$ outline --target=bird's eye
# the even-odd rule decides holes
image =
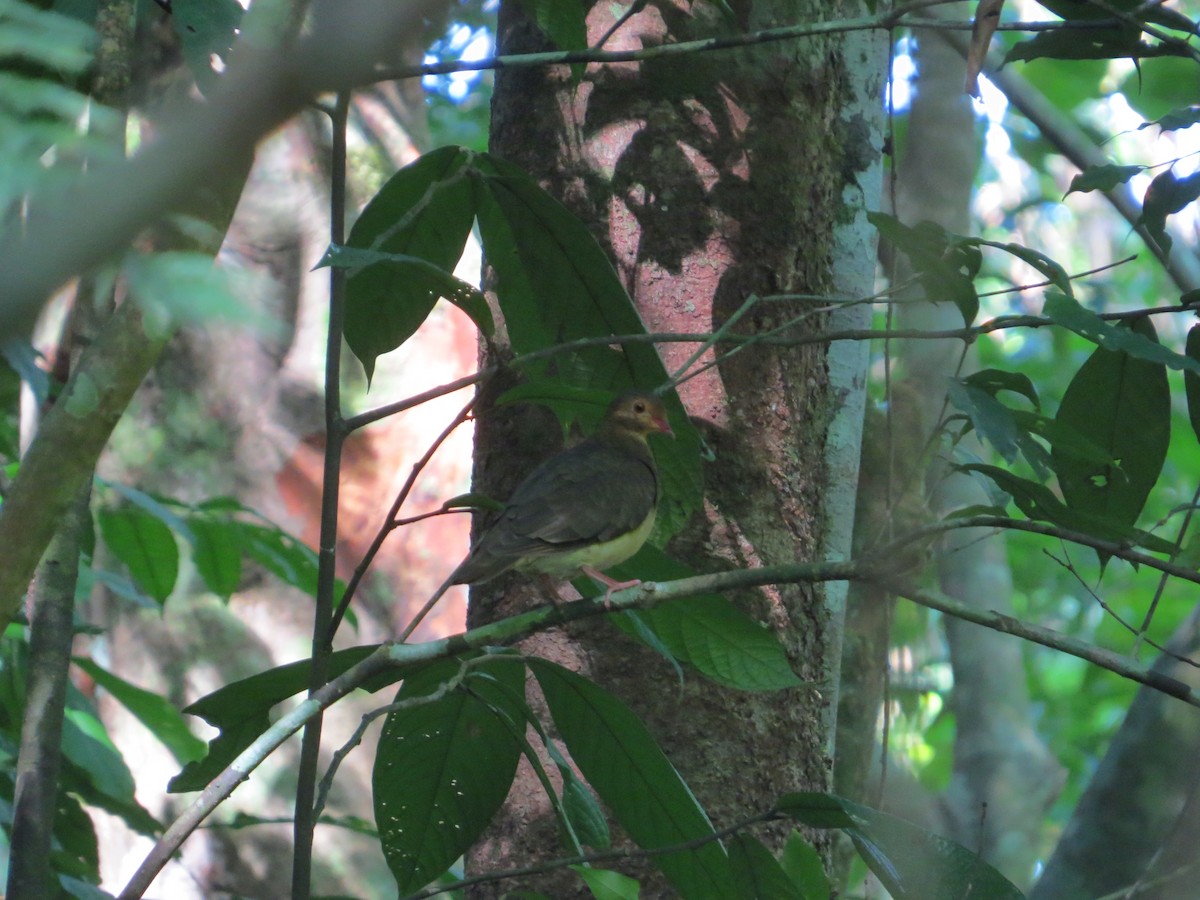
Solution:
[[[635,404],[634,408],[636,413],[642,413],[646,411],[646,406],[644,402],[639,401]]]

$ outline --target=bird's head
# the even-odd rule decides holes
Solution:
[[[618,396],[610,405],[605,415],[602,427],[610,430],[632,434],[643,437],[653,433],[663,433],[674,436],[668,421],[665,407],[661,399],[648,393],[639,391],[631,391]]]

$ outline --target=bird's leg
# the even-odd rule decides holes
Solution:
[[[605,585],[607,589],[602,603],[606,609],[612,609],[611,596],[615,591],[638,586],[642,583],[640,579],[634,579],[626,581],[618,581],[613,579],[591,566],[585,565],[580,568],[581,572],[599,583]]]

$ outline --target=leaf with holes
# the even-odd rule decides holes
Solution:
[[[477,840],[507,796],[522,748],[511,723],[524,721],[521,711],[510,709],[509,693],[523,696],[524,666],[517,660],[494,659],[486,667],[492,679],[473,679],[470,693],[457,688],[438,696],[444,685],[460,671],[462,661],[455,659],[432,665],[404,681],[395,701],[414,704],[389,713],[379,740],[372,782],[375,817],[384,854],[402,896],[423,886],[442,873]],[[496,710],[510,710],[507,718]]]

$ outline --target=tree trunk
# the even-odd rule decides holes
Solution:
[[[645,64],[591,66],[577,84],[568,69],[499,71],[493,108],[492,150],[528,170],[587,224],[605,247],[650,331],[714,331],[753,295],[862,296],[871,292],[875,252],[860,213],[878,205],[880,102],[886,56],[881,40],[836,36]],[[681,386],[680,394],[716,457],[706,466],[706,506],[666,549],[701,572],[844,555],[852,516],[865,361],[859,345],[830,349],[817,343],[803,348],[757,345]],[[783,586],[729,598],[778,632],[800,677],[814,686],[781,694],[744,694],[722,689],[690,673],[680,687],[670,666],[605,623],[537,636],[522,648],[567,663],[616,693],[644,720],[719,827],[766,810],[783,791],[829,788],[841,626],[841,594],[809,587]],[[517,782],[502,818],[469,862],[479,872],[559,855],[553,821],[533,779]],[[537,430],[548,424],[527,413],[519,423],[488,415],[477,430],[476,478],[501,497],[529,464],[513,448],[541,444]],[[631,17],[605,44],[606,49],[631,49],[710,35],[722,26],[714,7],[661,4]],[[800,319],[790,335],[809,334],[830,326],[829,303],[792,296],[760,300],[733,330],[760,333]],[[545,49],[545,42],[516,3],[501,6],[498,50],[505,54]],[[817,4],[784,14],[763,2],[740,10],[740,28],[754,29],[818,16]],[[612,5],[599,2],[587,14],[592,46],[614,23]],[[495,587],[473,592],[472,626],[496,615]],[[694,348],[674,343],[661,349],[669,372],[681,366]],[[526,885],[562,897],[576,889],[572,881],[548,878]],[[822,18],[862,12],[854,5],[819,5]],[[661,895],[661,885],[641,868],[646,895]],[[782,830],[759,835],[777,847]],[[498,602],[502,609],[520,601],[511,592]]]

